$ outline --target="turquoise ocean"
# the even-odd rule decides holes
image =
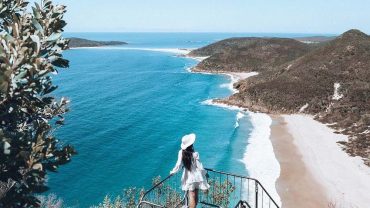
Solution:
[[[197,64],[196,60],[180,57],[176,54],[159,49],[198,48],[229,37],[248,36],[278,36],[282,37],[305,36],[310,34],[254,34],[202,33],[66,33],[65,37],[78,37],[96,40],[120,40],[130,43],[126,45],[102,48],[74,49],[65,52],[65,57],[70,60],[70,68],[62,71],[52,79],[59,87],[55,93],[57,97],[65,96],[71,100],[70,111],[66,116],[66,125],[56,131],[56,135],[62,142],[74,145],[78,153],[69,164],[62,166],[57,173],[50,173],[48,179],[49,193],[53,193],[64,200],[65,205],[76,207],[89,207],[102,201],[105,195],[115,196],[122,194],[123,188],[134,187],[150,187],[152,178],[159,175],[166,176],[175,164],[182,136],[194,132],[197,136],[195,146],[205,167],[241,174],[249,175],[242,160],[248,141],[248,137],[253,129],[248,115],[239,120],[237,116],[238,111],[207,105],[202,101],[229,96],[231,92],[227,85],[231,79],[226,76],[189,73],[188,69]]]

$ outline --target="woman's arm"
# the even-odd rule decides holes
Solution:
[[[170,172],[171,175],[176,173],[180,170],[182,163],[182,150],[180,150],[178,154],[178,158],[175,166]]]

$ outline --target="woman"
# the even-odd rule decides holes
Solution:
[[[184,191],[188,191],[189,203],[189,208],[196,208],[198,201],[198,193],[199,189],[205,191],[207,191],[210,187],[206,179],[206,172],[203,167],[200,161],[199,157],[199,153],[194,151],[193,145],[196,138],[195,134],[188,134],[190,135],[185,135],[182,139],[181,149],[178,154],[178,159],[176,164],[172,171],[170,171],[170,175],[177,173],[183,166],[184,169],[181,180],[182,190]]]

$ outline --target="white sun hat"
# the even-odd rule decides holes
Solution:
[[[194,144],[196,137],[197,136],[193,133],[186,135],[182,137],[182,140],[181,149],[184,150],[188,147],[192,145],[193,144]]]

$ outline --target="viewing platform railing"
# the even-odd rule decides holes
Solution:
[[[242,208],[279,208],[279,206],[259,181],[253,178],[214,170],[206,168],[207,174],[207,180],[210,185],[210,189],[206,192],[199,191],[199,200],[198,207],[220,207],[225,208],[229,207]],[[156,181],[154,186],[143,194],[137,207],[140,208],[146,208],[148,207],[153,208],[162,207],[171,208],[182,207],[187,204],[187,193],[181,190],[181,173],[169,176],[164,179]]]

